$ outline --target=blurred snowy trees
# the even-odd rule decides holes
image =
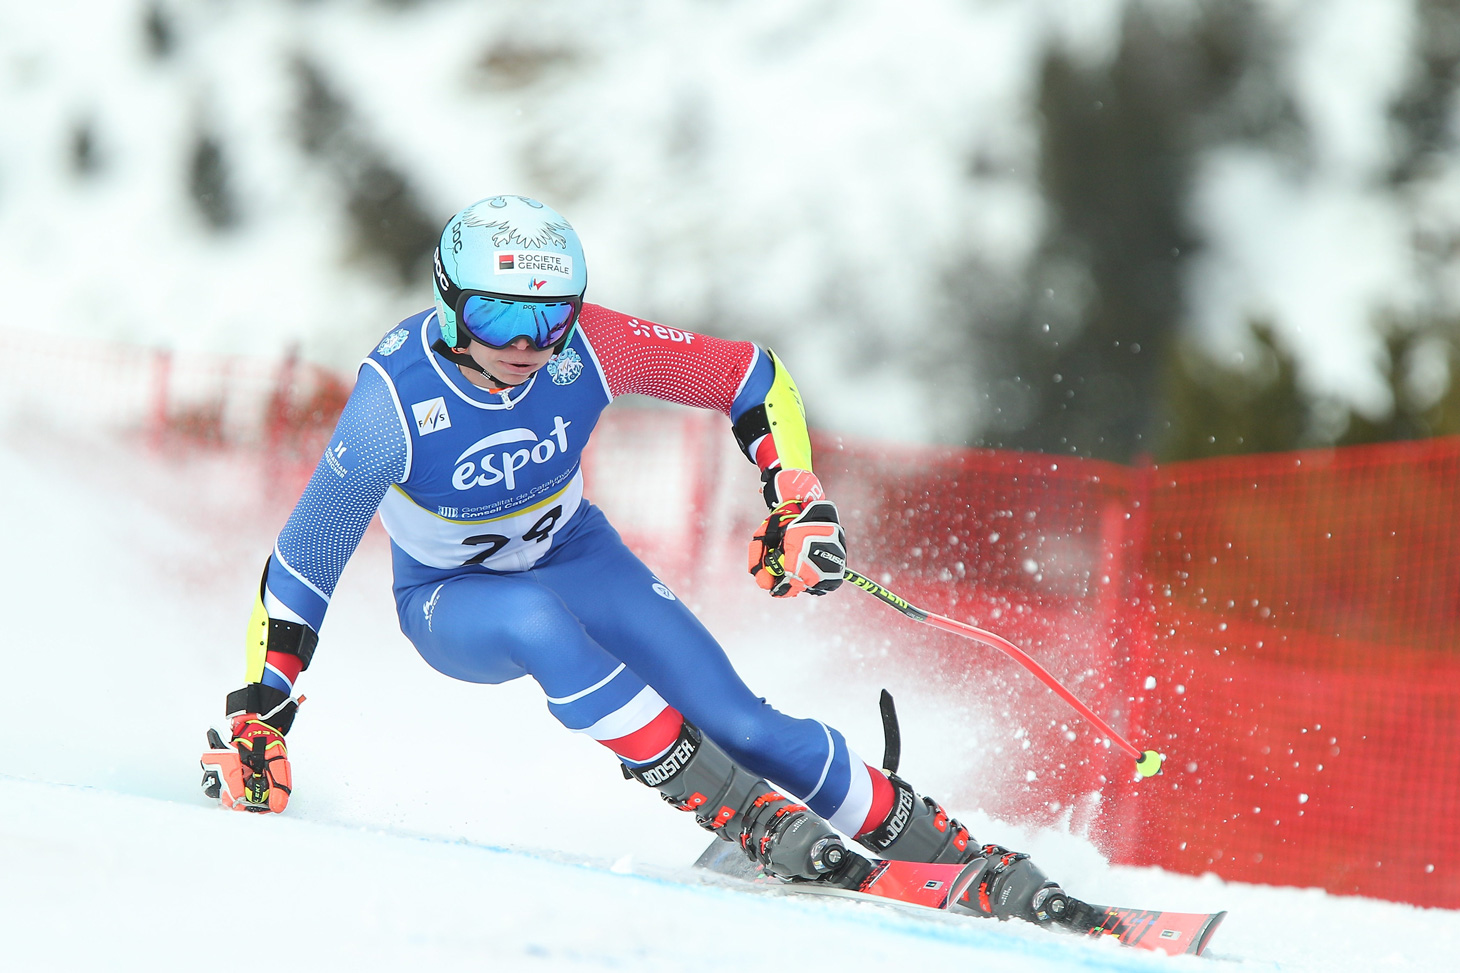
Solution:
[[[1460,383],[1451,380],[1460,342],[1453,277],[1460,232],[1453,203],[1424,198],[1454,191],[1457,62],[1460,58],[1460,5],[1451,0],[1423,0],[1417,5],[1408,78],[1390,111],[1393,148],[1382,188],[1411,223],[1409,259],[1419,295],[1395,292],[1392,305],[1373,309],[1372,326],[1384,342],[1374,364],[1390,402],[1372,413],[1303,382],[1301,357],[1268,316],[1253,313],[1230,325],[1247,336],[1242,352],[1222,356],[1190,333],[1191,261],[1207,245],[1188,205],[1204,156],[1240,144],[1299,174],[1314,168],[1316,148],[1290,92],[1292,68],[1284,59],[1289,51],[1270,6],[1243,0],[1206,0],[1174,15],[1168,5],[1138,2],[1126,4],[1118,50],[1110,62],[1084,67],[1056,47],[1047,52],[1040,83],[1041,183],[1049,214],[1041,245],[1020,281],[1002,283],[1020,295],[1000,308],[974,307],[967,324],[991,351],[986,386],[992,418],[977,436],[985,444],[1129,460],[1142,453],[1172,459],[1460,433]]]
[[[137,0],[105,10],[65,0],[56,9],[93,10],[91,30],[54,44],[62,12],[7,13],[0,69],[0,286],[12,319],[74,320],[107,335],[168,342],[186,330],[165,316],[220,291],[235,295],[226,310],[187,333],[282,349],[304,334],[304,355],[344,366],[397,316],[425,304],[427,259],[438,227],[453,208],[503,186],[549,198],[594,240],[591,298],[686,327],[774,344],[808,387],[812,421],[832,431],[1097,456],[1179,458],[1460,432],[1460,161],[1456,154],[1460,0],[1332,0],[925,0],[898,14],[872,2],[553,2],[480,5],[453,0]],[[61,247],[92,274],[91,290],[70,286],[67,267],[39,256]],[[85,219],[114,227],[115,240],[78,238],[64,229]],[[134,264],[96,258],[128,242]]]

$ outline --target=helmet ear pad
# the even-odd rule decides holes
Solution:
[[[455,349],[464,349],[469,345],[470,339],[465,333],[464,329],[459,329],[457,323],[455,314],[448,308],[438,291],[435,295],[435,304],[437,316],[443,339],[447,345]]]
[[[444,269],[441,249],[439,245],[434,252],[432,290],[438,321],[444,343],[453,348],[465,348],[470,339],[459,331],[456,313],[447,303],[444,293],[456,293],[455,287]]]

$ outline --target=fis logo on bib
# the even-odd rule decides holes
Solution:
[[[451,422],[443,396],[431,400],[412,404],[412,409],[419,436],[423,436],[439,430],[450,428]]]

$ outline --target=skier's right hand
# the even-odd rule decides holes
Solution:
[[[763,474],[765,499],[772,509],[753,538],[749,550],[748,570],[759,585],[776,597],[793,597],[803,591],[813,595],[826,594],[841,585],[846,564],[846,542],[835,504],[826,498],[820,482],[809,470],[782,470]]]
[[[256,684],[230,696],[231,739],[226,745],[216,730],[210,728],[207,733],[209,749],[202,754],[201,765],[204,772],[202,786],[206,796],[219,800],[224,807],[232,810],[258,812],[282,812],[287,805],[292,790],[292,776],[284,737],[299,703],[270,688]],[[251,709],[235,711],[234,700],[259,701],[260,691],[276,694],[284,700],[264,716]]]

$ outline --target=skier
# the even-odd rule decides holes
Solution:
[[[428,664],[457,680],[495,684],[531,674],[557,720],[609,748],[631,774],[779,877],[856,887],[869,867],[837,834],[849,835],[878,856],[904,861],[983,862],[974,912],[1042,921],[1063,894],[1027,857],[995,845],[974,846],[966,829],[901,779],[866,764],[836,730],[818,721],[787,716],[750,692],[710,633],[624,544],[600,511],[585,499],[580,456],[601,411],[617,396],[634,392],[727,414],[740,449],[760,468],[768,514],[750,543],[749,571],[772,596],[825,595],[840,586],[847,550],[837,511],[814,473],[799,392],[779,358],[756,345],[674,330],[583,302],[587,277],[580,239],[566,219],[534,199],[505,195],[478,201],[447,221],[434,256],[434,305],[391,329],[368,356],[326,449],[266,564],[246,633],[246,684],[225,700],[231,739],[212,731],[203,758],[205,792],[235,811],[282,812],[293,785],[284,738],[296,715],[295,683],[311,660],[336,580],[377,510],[391,539],[395,597],[402,630]]]

